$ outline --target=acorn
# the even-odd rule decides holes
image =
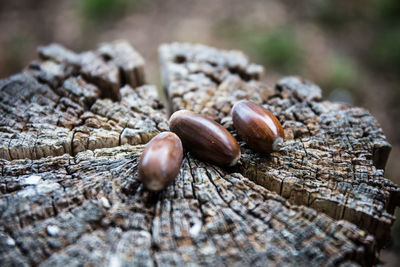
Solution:
[[[231,112],[232,116],[233,124],[236,129],[239,136],[247,143],[249,147],[256,151],[263,153],[270,153],[274,151],[278,151],[284,140],[284,131],[281,124],[273,114],[260,105],[247,100],[243,100],[236,103],[233,107]]]
[[[169,122],[170,126],[170,130],[178,135],[182,141],[184,147],[192,153],[196,157],[204,161],[209,162],[222,167],[235,165],[241,156],[240,148],[236,140],[224,127],[212,120],[202,115],[186,110],[181,110],[172,114]]]
[[[171,132],[163,132],[150,139],[141,155],[138,166],[139,172],[139,179],[148,190],[155,191],[160,191],[173,182],[179,172],[183,156],[183,150],[181,141],[177,135]]]

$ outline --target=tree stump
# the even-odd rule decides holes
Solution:
[[[139,266],[236,265],[316,265],[369,266],[378,262],[378,252],[389,238],[394,209],[400,202],[400,189],[382,175],[391,148],[378,123],[366,110],[322,100],[321,91],[316,85],[295,77],[284,78],[273,88],[258,81],[263,67],[250,63],[242,52],[218,50],[207,46],[174,43],[162,45],[159,50],[164,88],[169,102],[169,110],[158,101],[156,87],[145,84],[144,60],[127,42],[120,41],[100,45],[97,50],[78,54],[56,44],[38,48],[41,60],[32,63],[21,73],[0,81],[0,193],[0,265],[80,266],[85,265]],[[239,139],[243,156],[237,166],[225,169],[199,161],[186,152],[180,173],[174,183],[158,194],[146,191],[137,179],[137,162],[144,145],[155,135],[168,129],[168,112],[183,108],[207,115],[220,123],[236,136],[229,114],[232,104],[241,99],[249,99],[265,106],[277,116],[285,129],[286,139],[281,150],[270,155],[256,154]]]

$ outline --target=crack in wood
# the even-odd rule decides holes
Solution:
[[[138,265],[259,265],[274,264],[295,265],[350,264],[373,265],[376,261],[375,253],[388,235],[388,227],[393,220],[390,210],[400,202],[399,188],[383,177],[383,170],[377,170],[371,163],[375,157],[383,159],[383,150],[389,146],[376,121],[365,111],[323,101],[318,87],[297,78],[284,78],[274,89],[257,81],[262,71],[262,67],[252,64],[241,52],[219,50],[200,45],[174,44],[161,46],[160,51],[163,79],[172,109],[185,108],[211,116],[234,133],[229,113],[231,105],[237,100],[248,98],[272,110],[284,124],[288,137],[283,150],[270,156],[255,154],[241,141],[242,158],[237,168],[223,169],[201,162],[186,154],[177,180],[158,195],[146,192],[137,179],[137,161],[145,143],[158,132],[167,130],[166,112],[156,99],[154,87],[144,85],[143,63],[125,43],[104,44],[96,51],[78,54],[56,45],[40,48],[41,60],[34,69],[0,82],[0,96],[8,98],[10,103],[22,103],[22,110],[0,106],[6,119],[1,122],[0,143],[0,156],[9,160],[1,159],[0,232],[6,229],[12,233],[27,255],[15,258],[15,250],[8,246],[0,234],[0,264],[5,265],[15,264],[20,260],[36,265],[62,265],[81,264],[96,265],[115,264]],[[81,57],[89,58],[102,69],[117,70],[117,83],[103,71],[95,72]],[[119,102],[102,99],[110,88],[117,88],[121,98]],[[356,213],[353,207],[356,203],[375,212],[372,218],[365,210]],[[99,89],[79,75],[92,76]],[[175,55],[183,55],[186,63],[176,62]],[[55,107],[54,111],[43,108],[38,102]],[[20,90],[21,96],[9,94],[13,88]],[[358,228],[364,225],[377,238]],[[82,149],[73,148],[75,142],[82,142]],[[359,137],[350,138],[349,128]],[[329,205],[335,205],[332,218]],[[64,70],[63,75],[56,74],[55,70]],[[10,160],[15,153],[18,158],[31,158]],[[352,220],[358,227],[341,219]],[[264,185],[259,187],[248,178]],[[40,84],[37,77],[46,82]],[[276,191],[286,199],[270,191]]]
[[[229,73],[226,56],[229,51],[217,50],[209,47],[175,43],[160,46],[160,54],[164,86],[171,98],[171,106],[175,109],[189,109],[209,116],[220,122],[228,121],[227,128],[232,131],[229,115],[230,106],[242,98],[255,99],[272,111],[285,121],[284,127],[289,136],[283,151],[273,154],[280,158],[278,165],[274,160],[265,160],[257,154],[250,152],[246,146],[242,146],[242,159],[236,170],[262,185],[283,195],[289,192],[288,198],[291,203],[308,205],[335,218],[340,219],[345,216],[335,212],[337,206],[343,206],[343,214],[349,212],[346,218],[372,233],[376,233],[376,228],[371,226],[372,220],[385,226],[387,230],[379,231],[388,233],[394,218],[388,220],[391,210],[381,211],[380,206],[386,207],[399,204],[389,203],[392,198],[381,196],[376,208],[365,201],[373,190],[367,191],[360,186],[359,169],[363,169],[386,184],[385,195],[398,195],[399,188],[394,190],[389,180],[377,175],[379,171],[368,162],[368,158],[355,154],[359,151],[364,155],[365,146],[360,150],[360,145],[367,142],[386,142],[381,129],[369,113],[361,109],[322,101],[321,90],[311,83],[297,78],[287,77],[278,82],[274,92],[261,90],[261,82],[233,81],[230,75],[220,75],[218,81],[211,78],[211,86],[201,78],[201,74],[208,75],[218,73],[224,73],[223,68]],[[344,149],[350,149],[349,154],[354,153],[357,161],[348,162],[343,154],[333,172],[328,172],[328,187],[324,184],[326,180],[316,177],[330,167],[327,163],[327,155],[338,149],[338,144]],[[363,134],[361,142],[350,138],[352,128],[355,135],[357,127],[374,129],[375,135]],[[348,170],[341,167],[350,164],[352,179],[342,180],[335,178]],[[215,57],[217,53],[222,63],[210,67],[204,60],[208,57]],[[337,187],[341,183],[348,183],[353,194],[340,192]],[[377,234],[378,248],[386,242],[388,235],[382,236]],[[317,138],[325,139],[329,149],[325,151],[323,142],[313,145]],[[366,181],[369,187],[380,186],[367,176]],[[185,58],[185,65],[175,61],[176,55],[180,55]],[[248,89],[241,95],[235,95],[238,87]],[[272,169],[288,169],[287,173],[279,171],[279,176]],[[213,87],[217,88],[208,95],[202,93]],[[363,211],[355,210],[355,206],[365,206]],[[311,185],[325,190],[315,192]],[[287,127],[290,120],[294,121],[293,128]],[[220,106],[220,98],[228,106]],[[289,135],[294,129],[293,140]],[[356,199],[356,194],[365,194]],[[245,70],[248,63],[242,63]],[[245,58],[236,61],[246,62]],[[305,154],[299,153],[300,148]],[[278,181],[280,186],[274,186]],[[299,122],[301,127],[296,129]],[[310,200],[312,194],[316,195]],[[330,126],[325,126],[332,122]]]

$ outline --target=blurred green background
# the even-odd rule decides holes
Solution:
[[[252,60],[265,66],[266,71],[263,79],[271,85],[284,75],[300,75],[320,85],[326,98],[336,101],[341,101],[367,108],[380,122],[393,148],[386,170],[386,176],[400,185],[400,164],[396,164],[396,159],[400,157],[400,62],[400,0],[355,0],[351,1],[307,0],[275,0],[263,1],[217,0],[187,1],[169,0],[31,0],[8,1],[0,0],[0,78],[18,72],[33,59],[37,58],[36,49],[38,45],[58,42],[76,51],[94,48],[99,42],[123,39],[129,40],[147,61],[146,72],[149,82],[160,85],[157,49],[161,42],[179,41],[198,42],[223,48],[243,50]],[[400,224],[398,219],[393,231],[394,239],[382,253],[387,266],[399,261],[394,252],[400,253]]]

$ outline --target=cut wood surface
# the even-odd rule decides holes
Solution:
[[[233,170],[288,199],[293,204],[304,205],[325,213],[335,219],[345,219],[374,234],[380,248],[390,237],[390,228],[392,224],[394,207],[399,204],[399,188],[382,175],[391,147],[387,141],[378,123],[366,110],[332,102],[322,101],[321,90],[316,85],[295,77],[288,77],[280,80],[274,88],[253,80],[247,81],[251,77],[259,77],[260,68],[249,63],[245,56],[237,52],[220,51],[209,47],[175,43],[161,46],[160,50],[164,79],[164,85],[171,100],[173,109],[189,109],[209,116],[220,122],[227,128],[233,131],[232,122],[229,112],[233,104],[242,99],[248,99],[263,105],[275,114],[282,123],[285,131],[286,141],[280,151],[267,156],[254,153],[243,142],[241,163]]]
[[[394,220],[393,211],[400,201],[400,189],[384,176],[384,167],[391,148],[378,123],[366,110],[321,100],[321,91],[316,85],[294,77],[284,78],[273,88],[258,81],[263,67],[251,63],[241,52],[219,50],[201,45],[169,44],[160,46],[161,72],[169,104],[169,111],[158,101],[156,86],[145,85],[144,60],[127,42],[119,41],[100,45],[97,50],[78,54],[56,44],[39,48],[40,60],[32,63],[21,73],[0,81],[0,193],[0,265],[40,265],[44,266],[113,265],[167,266],[208,265],[222,266],[265,265],[372,265],[378,262],[377,254],[390,236],[390,227]],[[168,129],[168,112],[180,109],[187,109],[204,114],[219,122],[235,135],[229,113],[233,104],[240,99],[249,99],[263,105],[276,115],[285,128],[286,140],[281,150],[270,155],[255,154],[241,141],[242,156],[238,166],[224,169],[199,161],[186,152],[180,173],[174,183],[159,193],[147,192],[138,180],[137,162],[144,146],[155,134]]]

